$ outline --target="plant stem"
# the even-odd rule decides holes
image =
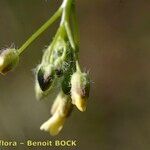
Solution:
[[[49,29],[47,28],[51,25],[61,16],[62,12],[62,7],[60,7],[52,17],[42,26],[26,41],[18,50],[18,53],[21,54],[33,41],[47,29]]]
[[[70,42],[71,46],[75,52],[76,49],[76,46],[74,40],[71,30],[70,24],[67,20],[64,24],[65,24],[66,31]]]
[[[81,68],[79,64],[79,62],[80,61],[76,60],[76,70],[81,73]]]
[[[73,4],[74,0],[64,0],[62,5],[63,9],[63,11],[60,25],[64,25],[69,39],[71,46],[73,49],[74,51],[76,48],[76,47],[73,36],[71,31],[70,22],[69,24],[70,20],[71,11]]]
[[[49,54],[50,58],[50,62],[52,62],[52,59],[51,54],[53,50],[53,48],[57,40],[57,39],[61,34],[61,37],[64,33],[65,32],[66,32],[72,48],[73,48],[74,52],[76,50],[76,46],[74,40],[71,30],[70,23],[69,24],[70,20],[72,5],[74,0],[64,0],[62,4],[62,15],[60,23],[60,25],[54,38],[50,46],[50,52]]]
[[[53,49],[57,40],[60,35],[63,35],[64,29],[63,25],[62,27],[61,25],[58,29],[56,34],[50,46],[50,51],[49,55],[50,59],[49,59],[51,63],[52,61],[51,53],[52,53],[54,49]]]
[[[72,6],[72,11],[71,15],[72,13],[72,18],[73,30],[74,34],[73,32],[75,42],[77,47],[79,46],[80,42],[79,43],[80,39],[79,34],[79,30],[77,21],[76,8],[74,3]]]
[[[68,38],[70,42],[71,46],[73,49],[75,51],[77,47],[78,43],[75,43],[74,38],[77,36],[75,35],[74,37],[71,31],[70,22],[69,24],[70,20],[71,11],[73,4],[74,0],[64,0],[61,6],[51,18],[42,26],[23,44],[18,50],[18,53],[21,54],[33,41],[37,38],[47,29],[48,29],[48,27],[54,23],[61,15],[62,14],[60,25],[59,29],[60,28],[63,26],[65,26],[66,31],[68,36]],[[74,26],[75,28],[75,33],[76,31],[76,25]],[[55,37],[54,39],[56,39]],[[54,41],[53,43],[55,43]],[[76,23],[76,20],[75,21]]]
[[[62,15],[61,24],[59,25],[64,25],[68,36],[68,38],[70,42],[71,46],[74,51],[75,55],[74,53],[74,57],[76,61],[76,69],[81,72],[81,70],[78,60],[78,55],[79,39],[79,34],[76,15],[75,5],[75,1],[73,0],[64,0],[63,5],[63,11]],[[73,26],[74,31],[72,34],[72,32],[70,24],[70,16],[72,16]]]

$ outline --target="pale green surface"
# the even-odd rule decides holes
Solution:
[[[80,37],[81,41],[80,56],[82,66],[90,70],[93,83],[87,111],[86,113],[80,113],[76,109],[66,123],[64,128],[60,135],[55,138],[68,139],[77,139],[80,147],[72,149],[87,150],[150,150],[150,70],[150,15],[149,11],[150,1],[134,0],[96,0],[92,1],[84,0],[77,0],[78,6],[78,15],[80,26]],[[53,97],[50,97],[48,101],[36,102],[34,94],[34,77],[31,70],[40,62],[41,58],[42,50],[51,40],[52,36],[55,32],[57,27],[53,26],[39,39],[22,55],[21,61],[16,70],[4,77],[0,76],[0,138],[21,140],[30,139],[54,139],[46,133],[39,130],[40,125],[49,117],[50,106]],[[55,5],[59,6],[61,1],[50,0],[47,2],[44,0],[0,0],[0,47],[10,46],[14,42],[17,48],[39,27],[50,17],[57,8]]]

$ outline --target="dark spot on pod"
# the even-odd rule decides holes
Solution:
[[[78,92],[79,92],[79,93],[82,97],[83,98],[88,98],[89,97],[90,87],[90,80],[88,76],[86,74],[84,77],[84,84],[80,85],[81,86]]]
[[[0,57],[2,60],[0,66],[0,73],[4,75],[5,74],[9,72],[10,71],[15,68],[19,61],[19,56],[16,49],[5,49],[7,50],[0,51]]]
[[[82,98],[88,98],[89,96],[89,91],[85,86],[83,89],[82,87],[79,93],[80,94]]]
[[[4,70],[1,70],[1,73],[4,75],[8,72],[13,68],[13,65],[11,64],[6,65],[8,66],[4,66],[6,67],[2,69]]]
[[[86,84],[83,94],[84,94],[84,96],[88,98],[89,96],[90,88],[90,84],[88,84],[90,83]]]
[[[55,70],[57,77],[61,77],[63,74],[63,70],[61,69],[57,69]]]
[[[52,84],[54,77],[54,75],[48,74],[50,75],[45,75],[43,70],[41,69],[39,69],[37,76],[38,82],[40,87],[42,91],[45,91],[49,89],[49,88]]]

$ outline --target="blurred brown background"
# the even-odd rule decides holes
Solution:
[[[32,70],[40,61],[42,53],[42,49],[50,42],[57,28],[57,24],[53,26],[46,32],[35,42],[30,46],[22,56],[19,66],[12,72],[5,76],[0,76],[0,139],[8,139],[20,141],[24,141],[27,139],[38,140],[43,139],[74,139],[78,140],[78,147],[71,149],[76,150],[141,150],[150,150],[150,58],[150,0],[95,0],[91,1],[87,0],[76,0],[77,4],[78,16],[80,28],[81,41],[80,54],[80,61],[85,70],[90,70],[91,78],[93,82],[87,111],[84,113],[75,110],[66,123],[63,130],[59,136],[53,138],[46,133],[39,130],[40,125],[48,119],[50,106],[53,100],[51,95],[47,101],[37,102],[34,95],[34,77]],[[47,20],[60,5],[61,1],[53,0],[0,0],[0,48],[7,47],[14,43],[17,48],[39,27]],[[28,149],[22,146],[18,149]],[[62,147],[58,149],[64,149]]]

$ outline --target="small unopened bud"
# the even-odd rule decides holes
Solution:
[[[71,78],[71,93],[72,103],[81,111],[85,111],[86,109],[87,98],[89,97],[90,83],[88,75],[86,73],[82,73],[77,71],[77,72],[74,73]]]
[[[37,79],[40,87],[42,91],[46,91],[47,90],[51,87],[53,82],[54,82],[55,76],[55,74],[54,69],[52,65],[45,65],[47,66],[42,66],[38,67],[37,75]]]
[[[12,48],[8,48],[8,49],[2,51],[0,55],[0,72],[1,74],[5,74],[11,70],[15,68],[19,61],[19,56],[16,49]]]

